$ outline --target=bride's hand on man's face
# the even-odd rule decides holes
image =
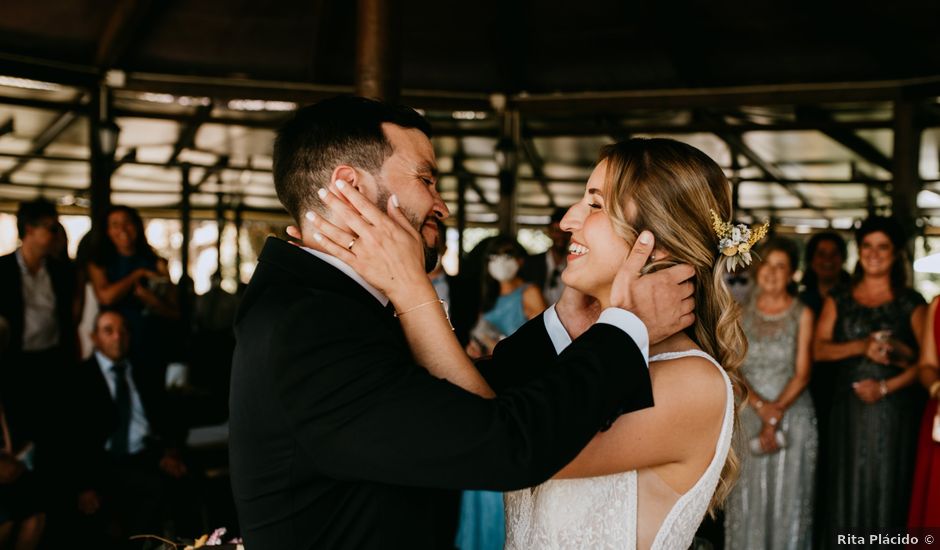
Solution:
[[[414,229],[397,204],[397,197],[392,195],[384,213],[352,186],[338,179],[329,190],[321,189],[321,199],[330,211],[331,221],[312,212],[305,213],[302,232],[293,226],[288,228],[289,235],[302,241],[306,246],[323,251],[350,265],[358,274],[393,300],[427,279],[424,269],[424,242],[422,236]]]

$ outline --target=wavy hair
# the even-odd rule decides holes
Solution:
[[[631,244],[642,230],[649,230],[656,236],[656,246],[668,252],[668,259],[647,265],[646,272],[681,263],[689,264],[694,270],[696,314],[695,323],[685,331],[704,351],[716,359],[728,374],[737,403],[743,403],[746,391],[739,370],[747,350],[747,342],[740,320],[742,311],[730,293],[725,281],[725,262],[719,251],[719,239],[712,226],[710,211],[714,211],[724,220],[732,219],[731,185],[721,169],[711,158],[692,146],[670,139],[648,139],[635,138],[603,147],[599,161],[607,161],[605,200],[614,231]],[[712,513],[721,506],[730,492],[741,465],[735,451],[731,447],[710,507]],[[630,219],[627,210],[628,199],[635,203],[635,219]]]

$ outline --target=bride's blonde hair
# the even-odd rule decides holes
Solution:
[[[740,321],[741,311],[725,284],[725,262],[719,251],[719,238],[713,228],[710,211],[714,211],[724,220],[732,220],[731,185],[718,165],[700,150],[675,140],[634,138],[603,147],[599,161],[607,161],[605,202],[615,232],[632,244],[644,228],[655,234],[656,248],[668,252],[668,259],[648,265],[646,271],[681,263],[689,264],[695,271],[695,323],[686,331],[701,349],[716,359],[728,374],[738,403],[744,402],[744,387],[739,370],[747,350],[747,343]],[[739,468],[739,461],[733,448],[729,452],[710,509],[711,513],[721,505],[731,490]],[[628,200],[633,200],[635,218],[630,220],[627,211]]]

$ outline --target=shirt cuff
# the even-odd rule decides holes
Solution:
[[[572,340],[560,320],[555,309],[555,305],[552,305],[544,312],[543,317],[546,329],[557,355],[561,354],[563,350],[571,344]]]
[[[597,322],[612,325],[627,333],[639,348],[643,355],[644,359],[648,367],[649,361],[649,338],[648,331],[644,323],[634,314],[628,311],[618,308],[611,307],[603,310],[599,317]]]

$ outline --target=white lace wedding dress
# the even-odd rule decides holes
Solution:
[[[727,391],[726,408],[714,456],[705,472],[688,492],[678,495],[651,470],[633,471],[593,478],[562,480],[551,480],[536,487],[505,494],[506,550],[585,549],[636,549],[639,537],[642,546],[654,549],[686,549],[692,544],[695,533],[706,512],[717,485],[732,439],[734,401],[730,381],[726,373],[712,357],[698,350],[660,354],[650,358],[650,362],[673,359],[693,355],[705,358],[718,367],[725,381]],[[639,485],[643,485],[643,499],[638,499]]]

